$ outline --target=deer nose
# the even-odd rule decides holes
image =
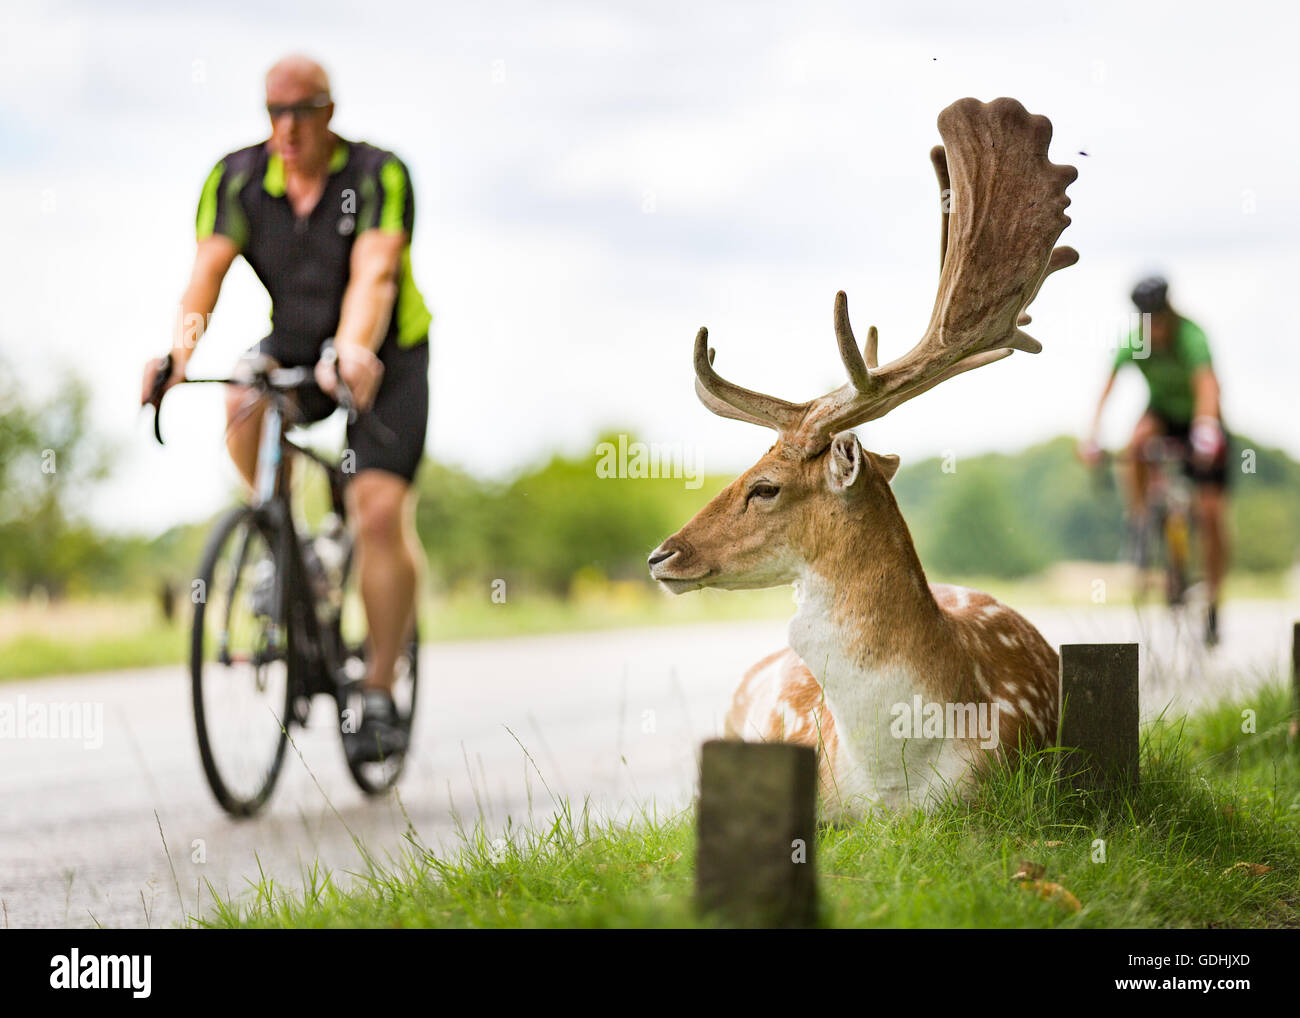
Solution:
[[[651,553],[648,559],[648,565],[653,573],[655,567],[671,558],[677,554],[677,549],[669,548],[662,545]]]
[[[658,578],[659,568],[681,549],[674,548],[671,541],[665,541],[650,553],[650,575]]]

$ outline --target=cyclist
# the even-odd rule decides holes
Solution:
[[[1095,463],[1099,455],[1097,440],[1102,412],[1119,370],[1129,362],[1139,367],[1150,391],[1149,406],[1136,425],[1127,447],[1127,492],[1130,526],[1145,518],[1149,473],[1142,453],[1152,439],[1163,435],[1178,439],[1186,451],[1183,472],[1195,483],[1194,509],[1203,537],[1209,597],[1205,636],[1207,645],[1218,643],[1218,601],[1228,553],[1225,523],[1225,491],[1228,483],[1227,442],[1220,413],[1220,388],[1213,368],[1206,334],[1194,323],[1177,312],[1169,302],[1167,280],[1154,275],[1138,282],[1130,298],[1150,328],[1138,327],[1120,344],[1097,407],[1089,435],[1080,449],[1086,462]]]
[[[363,683],[363,716],[356,732],[343,734],[348,755],[361,762],[406,749],[391,694],[395,663],[412,630],[422,554],[414,533],[414,478],[423,454],[429,403],[428,309],[412,278],[409,251],[415,206],[408,170],[392,152],[339,137],[329,129],[334,109],[328,76],[318,62],[299,55],[277,61],[265,78],[271,132],[268,140],[228,154],[217,163],[203,186],[197,212],[197,251],[189,284],[184,293],[167,389],[181,380],[202,329],[184,335],[185,322],[207,322],[234,257],[242,254],[272,297],[272,332],[251,350],[285,367],[313,365],[320,389],[298,394],[302,423],[324,419],[336,406],[331,398],[341,377],[359,410],[369,410],[397,439],[383,445],[361,426],[348,427],[348,448],[354,459],[347,490],[349,515],[355,523],[360,587],[369,625],[368,671]],[[228,451],[246,483],[253,484],[263,411],[248,388],[230,386],[226,398]],[[145,365],[142,403],[166,360],[162,357]],[[338,360],[321,358],[322,345],[333,337]]]

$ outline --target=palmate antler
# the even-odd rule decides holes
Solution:
[[[924,336],[909,353],[880,367],[877,363],[877,333],[870,328],[864,356],[850,327],[845,293],[836,294],[834,321],[836,338],[850,382],[817,399],[799,405],[739,387],[715,373],[705,327],[697,334],[694,353],[697,395],[713,413],[776,429],[790,446],[811,457],[823,450],[837,432],[883,416],[899,404],[960,373],[1007,357],[1016,349],[1037,353],[1042,345],[1018,328],[1030,320],[1025,312],[1049,273],[1076,263],[1079,255],[1071,248],[1053,246],[1070,221],[1063,211],[1071,203],[1064,190],[1078,175],[1074,166],[1052,164],[1047,157],[1052,128],[1047,117],[1030,115],[1016,99],[1001,98],[987,104],[968,97],[952,104],[939,115],[938,128],[945,143],[930,152],[944,200],[941,239],[941,271],[935,306]]]

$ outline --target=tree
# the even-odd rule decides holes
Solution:
[[[107,550],[78,510],[91,486],[108,472],[108,459],[106,446],[92,435],[88,425],[89,387],[71,373],[63,373],[52,396],[41,404],[30,401],[9,364],[0,366],[0,587],[25,596],[39,587],[58,597],[78,576],[105,568]]]
[[[937,574],[931,579],[941,579],[943,574],[966,576],[985,574],[1003,577],[1017,577],[1034,573],[1046,564],[1047,556],[1025,523],[1020,507],[1010,494],[1004,470],[990,463],[965,462],[956,473],[945,476],[945,486],[941,487],[933,518],[935,522],[933,532],[917,535],[925,564]]]

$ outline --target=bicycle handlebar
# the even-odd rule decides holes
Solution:
[[[152,405],[155,409],[154,431],[157,442],[163,444],[160,428],[159,412],[166,384],[174,369],[174,360],[173,355],[170,351],[156,372],[148,397],[143,405]]]
[[[1099,449],[1099,461],[1111,460],[1123,463],[1138,461],[1150,464],[1175,463],[1182,461],[1192,451],[1189,443],[1171,436],[1159,435],[1154,437],[1142,449],[1132,452],[1125,448],[1113,452],[1105,449]]]
[[[237,375],[227,378],[182,378],[176,384],[225,384],[251,387],[263,392],[284,394],[300,388],[319,387],[312,367],[270,367],[254,361],[245,377]],[[350,389],[337,372],[337,356],[332,339],[322,346],[322,359],[331,358],[336,368],[336,387],[334,399],[346,413],[349,424],[359,423],[384,445],[394,445],[397,436],[368,411],[360,411],[354,403]],[[159,445],[164,444],[160,429],[160,411],[166,384],[174,368],[173,354],[169,353],[157,372],[146,404],[155,407],[154,434]]]

